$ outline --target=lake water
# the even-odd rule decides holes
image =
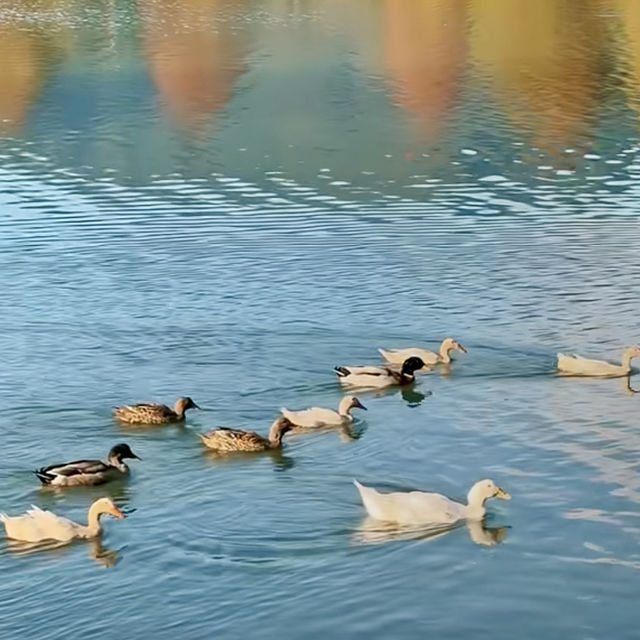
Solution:
[[[0,539],[0,637],[4,640],[72,640],[89,637],[274,638],[637,638],[640,574],[639,381],[555,378],[553,372],[557,350],[619,360],[623,346],[639,342],[640,240],[640,4],[633,1],[343,1],[141,0],[136,3],[59,0],[0,0],[0,269],[2,284],[0,339],[0,510],[19,514],[32,503],[80,520],[94,498],[107,494],[134,511],[125,521],[107,520],[102,541],[28,553]],[[369,411],[359,413],[353,438],[340,431],[288,437],[283,453],[222,461],[204,452],[196,434],[220,424],[265,432],[281,407],[336,406],[341,396],[332,366],[378,362],[377,347],[435,346],[449,334],[469,348],[452,366],[425,375],[411,392],[359,396]],[[485,527],[459,528],[434,538],[371,531],[351,480],[388,488],[437,490],[459,499],[482,477],[491,477],[513,495],[511,502],[491,501]],[[140,457],[127,483],[55,493],[40,490],[30,470],[57,461],[102,456],[117,442],[127,442]],[[143,400],[171,402],[188,394],[205,410],[190,413],[185,427],[121,428],[111,418],[112,405]]]

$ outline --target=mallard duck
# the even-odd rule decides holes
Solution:
[[[354,408],[366,409],[355,396],[345,396],[339,404],[338,411],[325,408],[313,407],[305,410],[295,411],[291,411],[285,408],[281,408],[282,415],[290,421],[294,425],[299,427],[310,428],[326,426],[338,426],[347,424],[353,422],[354,419],[350,412]]]
[[[559,372],[579,376],[595,376],[618,377],[627,375],[632,371],[631,362],[632,358],[640,356],[640,347],[636,346],[631,346],[624,350],[622,356],[622,363],[619,365],[603,361],[593,359],[589,359],[576,355],[567,355],[560,353],[557,354],[558,363],[557,367]]]
[[[415,372],[424,366],[423,360],[419,357],[415,356],[411,356],[404,361],[399,372],[389,367],[367,366],[339,366],[334,368],[340,383],[345,385],[352,386],[372,388],[381,388],[396,385],[405,385],[414,382],[415,378]]]
[[[0,512],[0,522],[4,523],[7,536],[12,539],[28,542],[37,542],[47,540],[70,541],[74,539],[94,538],[100,535],[103,530],[100,521],[101,515],[108,514],[120,519],[125,518],[125,514],[114,504],[110,498],[97,499],[90,507],[88,513],[88,525],[81,525],[34,506],[23,515],[12,517]]]
[[[184,420],[186,411],[192,408],[198,409],[200,408],[190,397],[182,397],[176,401],[173,409],[163,404],[139,404],[114,407],[113,412],[115,417],[122,422],[133,424],[165,424]]]
[[[133,453],[127,444],[122,443],[115,446],[109,451],[106,462],[99,460],[82,460],[43,467],[33,472],[43,484],[60,487],[71,486],[77,486],[98,485],[120,477],[126,476],[129,472],[129,467],[123,462],[124,458],[141,460],[137,455]]]
[[[294,425],[286,418],[280,417],[271,424],[268,439],[254,432],[224,428],[217,428],[208,433],[199,435],[205,445],[209,448],[223,453],[228,452],[257,452],[278,449],[282,446],[282,438],[284,434],[292,429]]]
[[[373,519],[404,524],[449,524],[467,519],[476,520],[482,519],[486,513],[485,502],[492,497],[507,500],[512,497],[488,478],[474,484],[467,496],[467,505],[456,502],[440,494],[415,491],[409,492],[380,493],[375,489],[365,486],[354,480],[366,510]]]
[[[417,356],[421,358],[425,364],[425,366],[439,364],[446,364],[452,362],[450,352],[454,350],[463,353],[467,353],[466,348],[452,338],[448,337],[443,340],[438,353],[422,348],[407,348],[396,350],[392,350],[378,349],[384,360],[392,364],[402,364],[409,356]]]

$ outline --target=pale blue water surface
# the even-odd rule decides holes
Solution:
[[[640,11],[636,2],[418,1],[309,2],[0,0],[0,270],[2,281],[0,340],[0,509],[14,515],[33,503],[81,521],[91,500],[106,494],[134,511],[126,521],[107,520],[102,541],[28,553],[0,540],[0,637],[5,640],[111,637],[176,638],[637,638],[640,583],[640,400],[626,380],[561,379],[552,375],[557,350],[618,359],[624,346],[639,342],[638,303],[640,284],[638,81],[640,74]],[[282,454],[221,461],[204,452],[196,434],[220,424],[265,432],[281,407],[336,406],[342,393],[331,371],[335,364],[376,363],[380,346],[436,345],[449,334],[469,348],[451,367],[421,377],[413,392],[360,396],[370,411],[359,413],[353,438],[339,432],[289,436]],[[513,495],[512,502],[491,502],[485,531],[463,527],[439,537],[371,533],[351,479],[389,488],[436,490],[462,499],[472,483],[489,476]],[[122,440],[138,454],[128,483],[55,493],[40,491],[31,469],[54,461],[101,456]],[[190,413],[186,426],[149,429],[119,428],[109,413],[118,402],[170,401],[190,394],[205,410]]]

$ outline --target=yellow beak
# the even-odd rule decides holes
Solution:
[[[500,488],[498,488],[497,493],[496,491],[495,497],[504,500],[509,500],[511,499],[511,495],[507,492]]]

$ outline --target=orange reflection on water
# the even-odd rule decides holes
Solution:
[[[408,111],[416,115],[425,137],[431,140],[437,137],[458,97],[467,51],[465,27],[466,3],[462,0],[441,0],[425,2],[418,0],[386,0],[383,13],[385,62],[394,101]]]
[[[491,0],[470,0],[469,7],[472,21],[471,52],[479,71],[489,77],[489,88],[503,108],[511,123],[531,139],[532,144],[554,155],[569,147],[581,149],[588,148],[597,116],[600,83],[604,80],[603,58],[607,52],[608,43],[603,12],[610,3],[603,0],[569,0],[562,2],[555,0],[510,0],[506,2]]]
[[[27,112],[43,81],[37,43],[31,34],[8,28],[0,30],[0,81],[0,134],[5,135],[13,134],[22,126]]]
[[[229,0],[178,0],[171,2],[159,2],[155,0],[140,0],[141,15],[144,26],[144,50],[153,80],[162,98],[167,111],[172,119],[180,126],[190,130],[199,130],[210,121],[213,115],[222,110],[232,97],[235,80],[245,70],[244,62],[245,50],[242,37],[234,31],[228,19],[228,11],[242,3]]]

